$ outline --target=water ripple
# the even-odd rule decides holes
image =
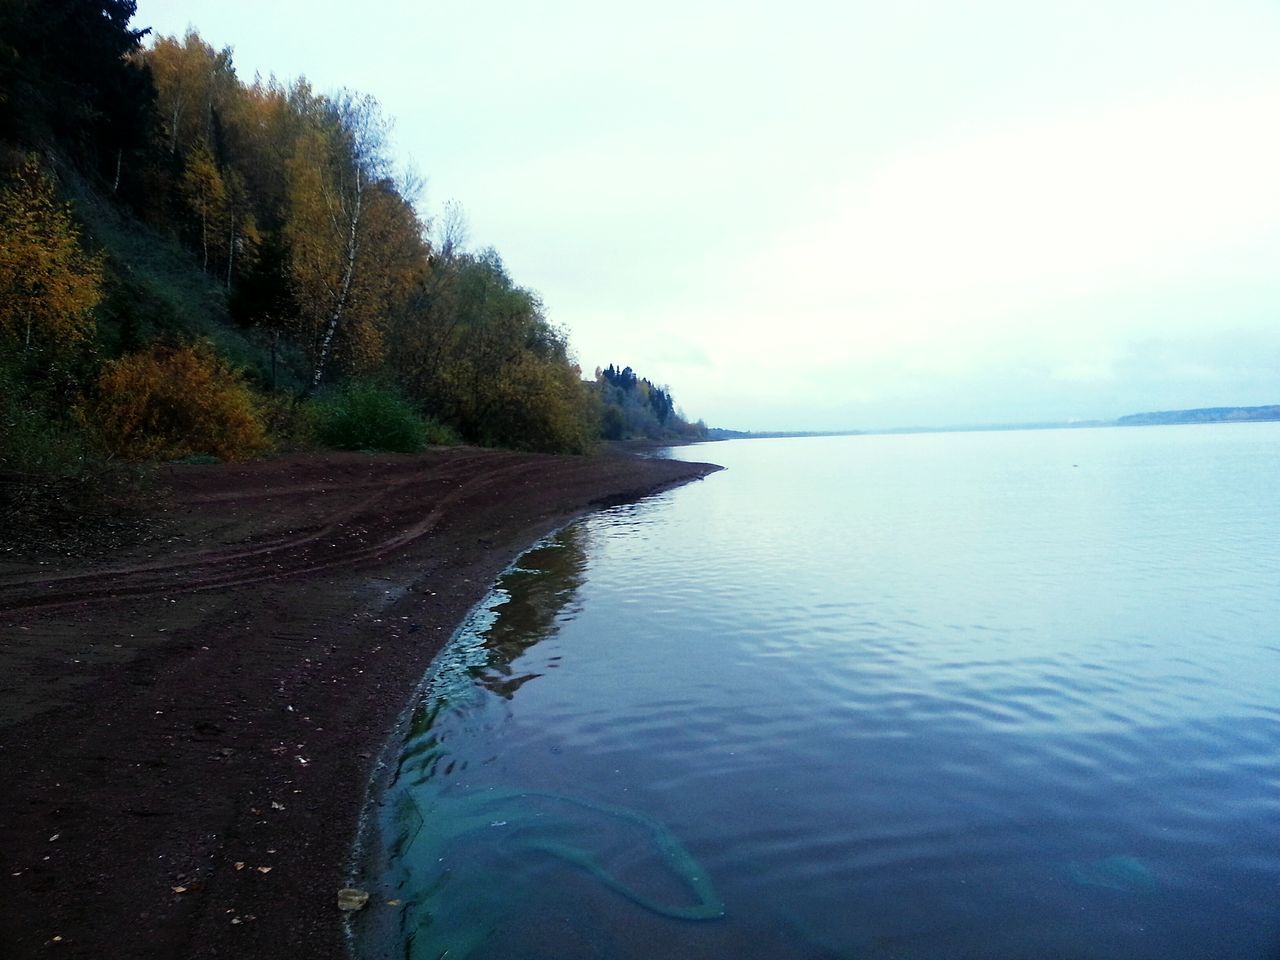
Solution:
[[[406,906],[398,927],[417,931],[408,955],[436,959],[442,929],[484,930],[463,955],[646,958],[658,942],[667,956],[749,959],[842,957],[1271,960],[1280,950],[1280,644],[1280,515],[1271,496],[1280,468],[1280,426],[1205,428],[741,442],[690,451],[730,467],[709,481],[598,515],[547,545],[511,576],[438,665],[384,806],[384,830],[401,838],[390,872]],[[512,804],[506,827],[454,816],[458,849],[443,880],[439,863],[415,862],[403,838],[420,826],[411,810],[515,789],[573,796],[583,807]],[[670,837],[723,898],[725,918],[703,925],[660,917],[597,880],[606,875],[679,896],[652,836]],[[628,810],[660,832],[636,835],[599,810]],[[551,860],[521,836],[578,853]],[[397,932],[388,951],[405,955]]]

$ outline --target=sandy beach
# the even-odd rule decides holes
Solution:
[[[0,833],[3,838],[0,957],[344,957],[345,947],[335,892],[343,885],[370,768],[427,665],[501,569],[534,540],[580,514],[704,477],[717,466],[621,456],[582,458],[451,448],[417,456],[298,456],[234,466],[170,466],[161,471],[153,535],[127,550],[93,562],[49,555],[0,562]]]

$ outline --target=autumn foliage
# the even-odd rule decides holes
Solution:
[[[131,26],[133,0],[29,0],[0,4],[0,473],[52,472],[55,461],[86,473],[94,451],[128,461],[200,455],[241,460],[267,447],[265,421],[278,448],[321,446],[410,450],[453,439],[529,450],[587,452],[601,434],[603,416],[617,438],[672,432],[671,395],[644,382],[629,393],[605,383],[584,384],[564,331],[551,321],[538,295],[515,281],[494,249],[468,250],[464,217],[455,203],[434,219],[419,207],[422,180],[396,173],[388,138],[391,123],[374,99],[351,91],[317,92],[305,81],[238,77],[231,48],[215,49],[192,28],[182,37],[151,36]]]
[[[59,201],[53,187],[32,157],[28,159],[15,171],[7,186],[0,193],[0,339],[24,351],[48,347],[67,347],[79,344],[92,336],[94,325],[92,310],[101,297],[101,259],[84,253],[80,245],[79,234],[67,205]]]
[[[86,408],[86,418],[108,454],[128,460],[173,459],[205,454],[232,461],[248,459],[268,446],[264,429],[254,411],[252,394],[240,375],[219,359],[208,344],[189,346],[155,345],[145,352],[129,355],[103,365],[94,395]]]

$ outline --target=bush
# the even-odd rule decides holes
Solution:
[[[29,377],[24,377],[19,365],[0,354],[0,527],[6,534],[0,541],[0,556],[7,554],[27,559],[39,555],[98,555],[108,553],[143,534],[148,523],[137,507],[154,501],[155,494],[144,471],[94,460],[80,424],[64,398],[32,388]]]
[[[311,404],[316,439],[322,446],[347,450],[376,450],[408,453],[421,451],[427,443],[452,442],[456,439],[448,429],[433,421],[424,420],[409,402],[392,389],[373,383],[353,381],[319,395]]]
[[[0,355],[0,474],[11,473],[64,476],[78,473],[83,465],[85,453],[80,430],[71,418],[57,416],[54,412],[55,404],[32,387],[30,376],[25,376],[20,365]]]
[[[270,444],[275,451],[286,452],[311,449],[316,443],[316,428],[313,404],[300,402],[296,396],[288,393],[266,393],[257,395],[255,407],[259,419],[263,424],[269,438]]]
[[[269,445],[262,424],[254,412],[254,397],[240,375],[219,358],[208,343],[187,346],[154,345],[149,349],[105,364],[97,382],[95,394],[86,406],[86,419],[108,454],[128,460],[178,459],[205,454],[231,461],[248,459]]]
[[[78,473],[85,463],[85,452],[81,433],[73,427],[59,421],[38,410],[34,410],[4,398],[0,398],[0,472],[8,472],[52,476],[66,476]]]
[[[455,429],[427,415],[423,420],[426,431],[426,439],[428,444],[441,446],[458,445],[464,441]]]

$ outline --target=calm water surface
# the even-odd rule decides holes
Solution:
[[[372,856],[382,880],[360,949],[366,957],[569,958],[1279,958],[1280,945],[1280,424],[729,442],[677,451],[730,468],[704,482],[578,523],[524,556],[436,664],[376,813]]]

